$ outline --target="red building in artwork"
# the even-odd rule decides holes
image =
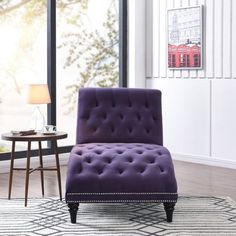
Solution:
[[[171,68],[179,68],[200,67],[201,65],[201,49],[199,45],[195,44],[187,44],[173,45],[169,44],[168,47],[168,67]]]

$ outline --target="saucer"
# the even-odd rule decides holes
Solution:
[[[46,135],[52,135],[56,134],[56,131],[51,131],[53,132],[44,132],[41,134]]]

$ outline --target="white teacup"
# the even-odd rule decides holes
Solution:
[[[56,132],[56,126],[52,125],[45,125],[44,129],[45,127],[45,132],[50,133]]]

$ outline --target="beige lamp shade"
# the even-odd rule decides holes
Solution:
[[[48,85],[46,84],[31,84],[30,83],[28,92],[28,96],[27,100],[29,104],[46,104],[51,103],[51,100],[49,92]]]

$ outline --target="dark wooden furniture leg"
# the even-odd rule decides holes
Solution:
[[[167,222],[172,222],[173,215],[175,204],[176,203],[170,202],[166,202],[164,203],[163,203],[167,218]]]
[[[41,181],[42,195],[44,198],[44,179],[43,166],[42,151],[42,146],[41,141],[38,142],[39,146],[39,154],[40,168]]]
[[[58,152],[57,140],[53,140],[52,142],[53,142],[54,149],[56,161],[57,175],[58,179],[59,193],[60,199],[62,202],[62,194],[61,185],[61,181],[60,166]]]
[[[29,181],[30,167],[30,156],[31,152],[30,154],[31,150],[31,141],[28,141],[27,157],[26,171],[26,175],[25,190],[25,207],[27,206],[28,192]]]
[[[74,224],[76,223],[76,218],[79,205],[79,203],[68,203],[69,211],[70,213],[71,223],[75,223]]]
[[[61,176],[59,159],[57,141],[59,139],[63,139],[67,137],[67,133],[63,132],[58,132],[55,134],[46,135],[38,133],[35,135],[14,135],[11,133],[7,133],[0,135],[3,140],[11,141],[12,143],[11,156],[9,176],[9,180],[8,199],[11,199],[11,195],[13,182],[13,172],[16,170],[23,171],[27,172],[25,174],[25,206],[27,206],[28,197],[29,181],[29,175],[35,171],[40,171],[41,179],[41,183],[42,193],[43,197],[45,192],[44,179],[44,171],[57,171],[57,175],[59,188],[60,201],[62,199]],[[50,168],[44,168],[43,162],[42,141],[52,141],[52,149],[55,151],[56,167]],[[14,167],[15,151],[16,141],[23,142],[27,142],[27,146],[26,168],[18,168]],[[35,142],[38,141],[38,150],[40,166],[36,168],[30,168],[31,148],[31,142]]]
[[[9,183],[9,187],[8,198],[10,201],[11,195],[12,186],[13,174],[14,161],[15,155],[15,141],[12,141],[12,146],[11,157],[10,170]]]

